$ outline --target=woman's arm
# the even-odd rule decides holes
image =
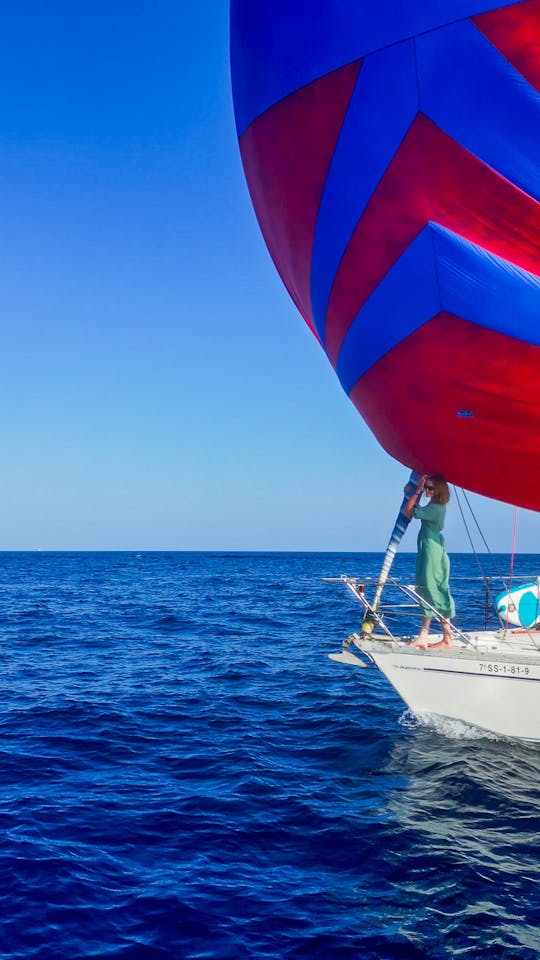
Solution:
[[[423,475],[418,486],[409,499],[403,511],[404,515],[408,518],[411,517],[414,508],[424,488],[424,486],[427,475]],[[403,491],[407,494],[409,485],[407,485]]]

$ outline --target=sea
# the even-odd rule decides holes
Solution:
[[[8,960],[429,960],[482,958],[536,960],[540,957],[540,746],[506,740],[456,722],[413,717],[376,669],[359,670],[327,658],[360,623],[361,607],[344,585],[324,578],[377,576],[380,554],[296,553],[0,553],[0,958]],[[467,612],[481,623],[490,613],[483,600],[484,577],[473,555],[452,556],[452,587],[460,616]],[[514,573],[534,577],[540,574],[540,555],[516,557]],[[414,554],[399,555],[393,572],[409,582],[414,578]],[[488,557],[507,576],[511,559]]]

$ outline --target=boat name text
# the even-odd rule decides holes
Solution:
[[[488,673],[519,676],[526,676],[530,674],[530,669],[528,666],[524,666],[513,664],[489,663],[481,663],[479,669],[481,673]]]

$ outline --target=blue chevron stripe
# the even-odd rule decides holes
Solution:
[[[438,287],[431,227],[427,225],[402,255],[372,294],[355,319],[344,340],[339,355],[336,370],[344,390],[349,393],[361,375],[394,346],[440,311],[441,305]],[[386,322],[380,322],[383,316]]]
[[[312,254],[312,284],[311,291],[313,314],[319,335],[324,342],[326,312],[332,284],[341,259],[358,221],[372,193],[391,160],[418,110],[417,84],[413,41],[408,41],[367,57],[361,70],[329,171],[318,216]]]
[[[540,167],[538,163],[538,133],[540,129],[540,95],[508,62],[470,22],[462,21],[416,40],[421,109],[442,129],[463,146],[510,181],[536,199],[540,199]]]
[[[233,0],[231,4],[231,62],[235,85],[234,96],[237,127],[240,136],[253,120],[272,105],[295,90],[345,64],[388,46],[456,21],[495,9],[513,5],[515,0],[391,0],[381,3],[356,0]]]
[[[395,264],[358,314],[345,338],[338,358],[337,373],[345,391],[349,393],[361,376],[380,358],[441,310],[505,335],[540,346],[540,277],[535,276],[492,254],[436,224],[428,224]],[[381,324],[381,317],[387,318],[387,323]]]
[[[540,278],[493,254],[438,225],[432,225],[433,236],[441,295],[442,309],[489,329],[540,347]]]

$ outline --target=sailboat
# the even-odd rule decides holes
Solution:
[[[496,598],[495,607],[501,619],[500,626],[484,630],[465,630],[452,625],[452,646],[445,649],[436,645],[443,638],[435,635],[431,638],[433,645],[423,649],[413,646],[414,635],[397,636],[387,623],[381,609],[381,600],[388,581],[393,559],[410,519],[403,512],[420,477],[413,472],[389,542],[380,574],[373,585],[373,600],[368,599],[365,582],[346,576],[340,578],[364,607],[361,629],[345,639],[342,651],[328,654],[331,659],[358,667],[371,663],[382,672],[414,715],[428,718],[439,717],[458,721],[509,738],[540,742],[540,632],[536,628],[536,619],[527,627],[518,618],[520,598],[532,595],[537,584],[524,584],[505,591]],[[413,604],[426,606],[425,597],[419,595],[415,587],[392,579],[392,587]],[[527,600],[523,609],[530,612],[532,601]],[[437,618],[437,611],[432,607],[433,616]]]
[[[235,116],[243,165],[253,205],[271,257],[298,310],[325,351],[344,390],[385,450],[417,476],[437,473],[459,488],[533,510],[540,511],[540,321],[540,0],[407,0],[287,0],[231,0],[231,64]],[[540,648],[533,628],[509,625],[479,634],[454,629],[453,648],[420,651],[381,628],[380,595],[389,588],[391,549],[369,601],[363,580],[345,581],[365,608],[363,628],[337,657],[377,665],[415,712],[432,712],[469,722],[502,735],[540,741]]]

